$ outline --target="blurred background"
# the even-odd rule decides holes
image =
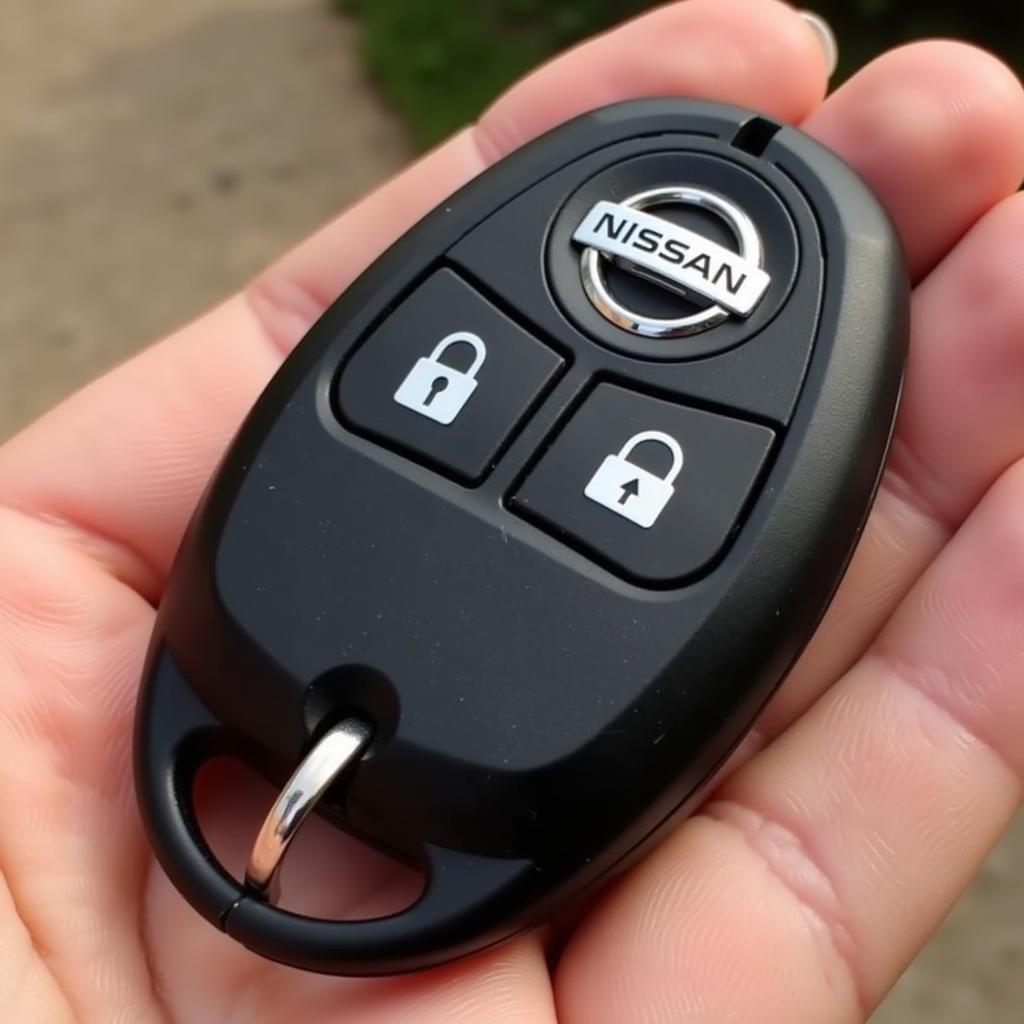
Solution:
[[[0,61],[0,441],[74,388],[223,297],[322,221],[468,119],[521,72],[582,37],[655,5],[638,0],[200,0],[156,4],[133,0],[100,0],[58,4],[48,0],[4,0]],[[938,936],[874,1019],[882,1024],[1018,1024],[1024,1017],[1024,822],[1020,821]],[[952,35],[979,42],[1024,69],[1020,3],[1007,0],[820,0],[816,8],[832,22],[842,44],[841,78],[887,46],[926,35]]]

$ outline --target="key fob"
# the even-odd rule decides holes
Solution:
[[[277,961],[328,973],[371,975],[425,968],[484,948],[538,922],[628,866],[692,809],[809,640],[844,574],[875,494],[897,410],[908,332],[908,278],[897,237],[879,203],[846,165],[799,131],[734,107],[666,99],[612,105],[559,128],[500,162],[424,218],[353,284],[311,330],[260,398],[230,448],[187,531],[161,605],[141,691],[136,734],[136,783],[144,822],[166,873],[198,912],[246,946]],[[275,905],[270,880],[294,830],[314,807],[340,827],[423,868],[426,889],[411,907],[381,919],[336,922],[293,914]],[[191,793],[197,768],[221,753],[241,757],[281,789],[241,883],[216,862],[197,827]]]

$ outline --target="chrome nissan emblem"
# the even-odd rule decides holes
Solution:
[[[761,302],[772,280],[763,268],[763,245],[755,223],[743,210],[717,193],[691,186],[668,186],[637,193],[620,202],[599,201],[592,207],[573,234],[573,240],[582,246],[581,269],[583,287],[592,304],[608,321],[635,334],[651,338],[681,338],[706,331],[733,317],[748,318]],[[604,264],[609,260],[636,275],[687,298],[707,299],[711,304],[695,313],[674,319],[652,318],[625,306],[613,296],[606,281]],[[703,236],[646,211],[674,204],[693,205],[709,211],[723,219],[737,241],[738,251],[733,251]]]

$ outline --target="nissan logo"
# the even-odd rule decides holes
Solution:
[[[772,280],[763,269],[763,245],[755,224],[745,212],[717,193],[689,186],[667,186],[635,194],[620,202],[599,201],[591,208],[573,234],[573,240],[583,246],[581,269],[583,286],[592,304],[608,321],[635,334],[652,338],[672,338],[698,334],[722,323],[732,316],[749,318],[763,298]],[[626,307],[610,293],[603,266],[609,259],[630,272],[685,297],[705,299],[711,304],[690,315],[672,319],[650,317]],[[672,204],[694,205],[721,217],[737,240],[737,253],[697,233],[647,211]]]

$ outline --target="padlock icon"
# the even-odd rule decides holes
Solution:
[[[630,438],[616,455],[608,455],[585,487],[585,496],[624,518],[645,529],[654,525],[675,493],[675,483],[683,468],[684,454],[680,444],[668,434],[653,430],[639,433]],[[657,443],[668,449],[672,456],[671,468],[663,478],[632,463],[629,458],[638,446],[650,442]]]
[[[486,346],[480,337],[470,332],[455,332],[443,338],[435,347],[429,356],[419,358],[394,395],[395,402],[443,425],[449,425],[456,419],[478,386],[477,375],[487,356]],[[462,343],[469,344],[476,354],[470,367],[463,371],[441,362],[441,358],[450,347]]]

